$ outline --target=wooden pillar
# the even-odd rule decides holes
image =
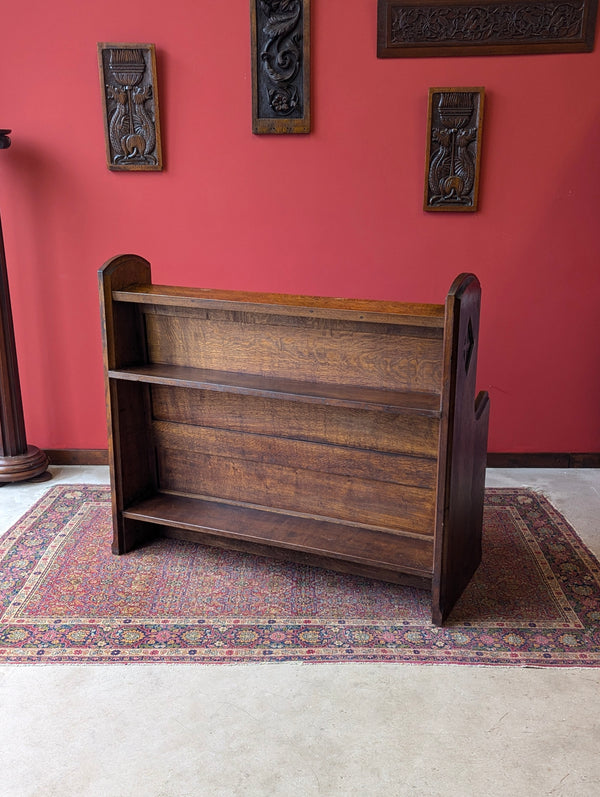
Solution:
[[[8,278],[1,222],[0,223],[0,485],[9,482],[17,482],[36,478],[41,481],[51,476],[47,473],[48,459],[46,454],[35,447],[27,445],[15,344]],[[9,130],[0,130],[0,150],[10,147]]]

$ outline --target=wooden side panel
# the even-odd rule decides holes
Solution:
[[[481,289],[476,276],[466,274],[455,279],[447,300],[445,371],[445,389],[440,447],[432,608],[433,622],[441,625],[476,570],[481,560],[481,541],[489,404],[488,393],[480,393],[475,401],[476,370]]]
[[[113,301],[113,291],[150,280],[150,264],[141,257],[134,255],[122,255],[108,260],[98,272],[104,361],[105,371],[123,367],[129,364],[147,362],[147,356],[142,313],[134,310],[129,306]]]
[[[157,479],[154,451],[151,442],[148,385],[125,382],[113,382],[110,386],[114,433],[113,438],[114,459],[111,458],[111,480],[114,486],[112,499],[116,501],[116,521],[114,528],[113,552],[123,554],[137,547],[150,533],[152,529],[123,518],[122,511],[129,506],[151,495],[156,491]]]
[[[240,314],[241,321],[229,321],[208,313],[206,318],[148,313],[147,320],[150,362],[179,365],[317,382],[371,386],[384,389],[409,390],[437,393],[441,390],[443,348],[440,331],[427,329],[424,336],[382,335],[380,329],[365,330],[365,323],[358,326],[322,323],[316,324],[312,319],[296,318],[294,324],[265,323],[265,317],[258,314]]]
[[[113,529],[113,552],[121,554],[130,550],[151,533],[151,526],[123,518],[123,509],[156,490],[156,472],[150,434],[150,401],[148,385],[116,382],[108,378],[108,370],[134,363],[147,362],[142,313],[135,306],[113,303],[112,291],[137,283],[149,282],[150,278],[150,266],[148,262],[134,255],[123,255],[110,260],[99,270],[99,282],[106,394],[109,460],[112,494]]]

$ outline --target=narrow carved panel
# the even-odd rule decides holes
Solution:
[[[542,53],[547,52],[584,52],[593,50],[596,18],[598,0],[540,0],[536,2],[482,0],[476,4],[463,0],[378,0],[378,57],[393,57]]]
[[[108,168],[112,170],[162,170],[162,159],[156,72],[155,49],[153,44],[112,44],[100,43],[98,47],[99,66],[104,114],[107,161]]]
[[[310,132],[310,0],[251,0],[252,90],[253,133],[261,134],[270,133],[281,134]]]
[[[428,130],[425,185],[424,209],[430,211],[473,211],[477,210],[484,88],[431,88],[429,94]]]

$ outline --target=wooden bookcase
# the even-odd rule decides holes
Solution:
[[[441,625],[479,564],[489,403],[487,393],[475,394],[480,287],[475,275],[460,275],[454,282],[443,306],[203,290],[152,285],[149,263],[137,255],[122,255],[109,260],[99,272],[102,315],[114,530],[113,552],[123,554],[158,534],[306,563],[432,590],[432,622]]]

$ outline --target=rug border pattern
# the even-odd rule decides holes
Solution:
[[[600,667],[600,564],[566,520],[543,495],[524,488],[493,488],[485,490],[488,505],[500,508],[509,495],[516,500],[520,510],[514,509],[523,533],[535,540],[532,550],[565,617],[565,622],[539,628],[500,622],[481,626],[471,622],[439,628],[409,620],[390,621],[314,618],[159,618],[130,617],[102,618],[76,617],[20,617],[16,600],[11,604],[0,603],[0,663],[69,662],[172,663],[195,662],[211,663],[277,661],[328,662],[378,662],[553,667]],[[79,502],[78,507],[45,548],[30,561],[18,591],[21,599],[31,592],[68,535],[69,530],[93,504],[110,502],[109,486],[65,484],[52,487],[0,539],[0,566],[28,534],[35,536],[37,524],[59,527],[63,499]],[[552,540],[533,533],[533,517],[539,528],[551,524],[559,531],[580,566],[575,580],[550,574],[544,546],[552,545]],[[596,609],[590,607],[589,591],[597,592]],[[581,596],[573,590],[585,587]],[[593,620],[583,622],[586,612]]]

